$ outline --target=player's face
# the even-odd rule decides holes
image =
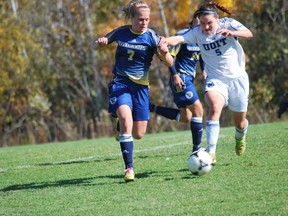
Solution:
[[[200,21],[200,25],[203,31],[206,35],[210,35],[215,33],[218,27],[218,16],[216,16],[213,14],[209,14],[207,15],[201,15],[199,18]]]
[[[135,17],[131,18],[132,30],[137,33],[143,33],[147,30],[150,19],[150,9],[146,8],[138,9],[139,11],[137,15]]]

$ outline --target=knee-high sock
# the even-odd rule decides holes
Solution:
[[[172,108],[159,106],[156,106],[155,109],[155,113],[167,118],[173,120],[179,121],[180,117],[180,110]]]
[[[199,150],[201,146],[201,142],[203,130],[202,118],[200,117],[192,117],[191,121],[190,122],[190,128],[192,135],[193,147],[192,152]]]
[[[129,168],[133,168],[133,146],[134,148],[133,138],[131,134],[120,134],[119,136],[119,140],[122,154],[125,165],[125,169]]]
[[[247,123],[246,127],[244,129],[240,129],[236,128],[235,131],[235,138],[239,140],[240,140],[247,134],[249,123],[247,119],[246,118]]]
[[[220,129],[220,125],[219,121],[215,121],[207,120],[206,123],[206,131],[207,147],[207,151],[210,153],[216,153],[216,147],[219,135]]]

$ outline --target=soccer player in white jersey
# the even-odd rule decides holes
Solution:
[[[114,78],[109,87],[109,112],[119,117],[120,129],[119,140],[123,158],[125,165],[125,171],[124,180],[127,182],[134,180],[133,148],[134,144],[133,139],[141,139],[146,132],[148,121],[150,117],[149,104],[149,85],[148,74],[150,65],[155,54],[170,68],[173,64],[173,59],[169,52],[167,44],[165,43],[158,44],[161,39],[154,30],[148,28],[150,17],[150,9],[146,2],[142,0],[131,0],[123,9],[125,17],[131,21],[131,25],[122,26],[111,31],[103,37],[99,38],[94,41],[95,48],[107,45],[113,42],[117,42],[117,47],[115,55],[115,65],[113,70]]]
[[[236,130],[235,131],[236,146],[235,149],[237,155],[241,156],[244,152],[246,148],[246,135],[248,127],[248,122],[246,115],[248,106],[249,86],[249,81],[248,76],[245,70],[245,63],[244,52],[237,38],[251,38],[253,35],[249,29],[239,22],[231,18],[219,18],[217,11],[218,9],[226,13],[231,14],[227,9],[214,2],[203,3],[196,12],[200,21],[200,26],[192,29],[185,34],[180,36],[169,37],[162,41],[174,46],[181,43],[197,43],[200,49],[201,55],[205,64],[204,68],[207,74],[205,86],[205,100],[209,107],[209,112],[206,121],[207,150],[212,157],[214,165],[216,162],[216,145],[219,137],[220,125],[219,121],[222,110],[226,105],[232,111]]]

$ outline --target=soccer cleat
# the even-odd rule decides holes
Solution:
[[[211,164],[212,166],[216,165],[216,154],[208,151],[208,149],[204,150],[207,152],[208,152],[211,157],[212,161]]]
[[[212,166],[216,165],[216,161],[217,163],[216,158],[216,154],[214,153],[209,153],[212,159],[212,161],[211,165],[214,165]]]
[[[135,174],[133,168],[128,168],[123,172],[125,172],[124,179],[126,182],[133,181],[134,181]]]
[[[119,131],[118,126],[119,124],[119,120],[117,116],[116,117],[112,116],[113,118],[113,135],[116,141],[119,141]]]
[[[245,136],[241,139],[236,139],[236,142],[235,151],[238,156],[242,156],[246,149],[246,138]]]

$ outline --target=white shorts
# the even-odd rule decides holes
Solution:
[[[219,92],[224,97],[225,101],[225,108],[227,105],[229,109],[234,112],[247,112],[248,105],[249,91],[249,79],[247,73],[245,73],[245,74],[237,79],[229,82],[225,83],[218,79],[211,79],[207,78],[205,85],[205,92],[213,90]]]

